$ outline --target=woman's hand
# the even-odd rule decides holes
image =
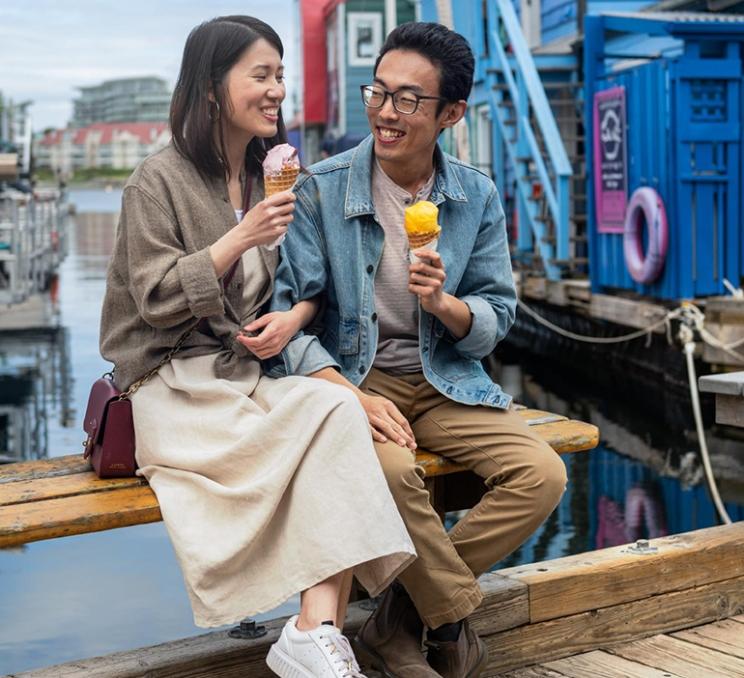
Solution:
[[[266,359],[279,354],[289,341],[301,328],[300,320],[297,315],[291,311],[271,312],[262,316],[244,327],[243,331],[255,336],[249,336],[245,334],[238,334],[237,339],[241,343],[260,359]]]
[[[275,194],[261,201],[245,214],[243,218],[236,228],[241,232],[248,246],[246,249],[259,245],[265,245],[273,242],[278,238],[286,233],[288,226],[292,221],[296,197],[292,191],[286,190]]]
[[[363,408],[367,414],[371,429],[373,439],[378,442],[385,442],[391,440],[403,447],[415,449],[417,444],[409,423],[392,401],[381,396],[372,395],[361,392],[358,396]]]

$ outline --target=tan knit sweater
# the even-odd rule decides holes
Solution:
[[[242,264],[238,265],[225,293],[216,275],[208,247],[237,224],[224,179],[204,179],[189,160],[179,154],[172,144],[143,161],[134,172],[124,188],[121,213],[114,250],[109,267],[100,328],[100,346],[103,357],[115,365],[115,380],[118,387],[124,389],[154,366],[173,346],[181,335],[200,319],[206,319],[187,341],[178,355],[182,357],[218,353],[217,376],[228,377],[237,359],[251,355],[235,338],[240,326],[244,276]],[[259,249],[273,280],[278,252]],[[263,197],[262,182],[254,182],[252,205]],[[254,316],[267,298],[257,298],[252,306]],[[270,296],[270,285],[264,296]]]

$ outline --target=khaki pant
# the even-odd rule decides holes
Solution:
[[[527,539],[554,509],[563,494],[567,480],[564,464],[552,448],[532,431],[514,411],[459,404],[442,395],[427,382],[422,373],[393,377],[373,368],[361,387],[365,392],[383,396],[393,401],[409,422],[419,447],[460,463],[480,476],[488,489],[478,504],[447,533],[431,504],[423,480],[423,471],[415,465],[415,454],[391,441],[374,445],[393,496],[418,553],[418,558],[399,577],[412,599],[424,623],[431,628],[460,620],[470,614],[481,602],[482,596],[477,578]]]

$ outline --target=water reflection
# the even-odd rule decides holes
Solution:
[[[601,430],[601,443],[592,452],[563,455],[569,478],[566,492],[556,511],[523,546],[495,567],[505,567],[627,543],[635,540],[689,531],[718,524],[716,513],[703,481],[703,472],[697,448],[697,437],[692,429],[669,426],[669,421],[685,421],[685,408],[689,412],[686,422],[690,427],[693,423],[689,402],[682,398],[665,398],[670,418],[636,407],[633,402],[613,397],[614,391],[599,381],[581,381],[570,371],[551,366],[546,372],[532,367],[528,372],[519,365],[493,359],[489,366],[491,371],[519,401],[529,406],[593,423]],[[706,431],[712,464],[726,508],[734,522],[744,518],[744,437],[733,428],[709,426]]]
[[[524,404],[596,423],[603,434],[599,450],[565,456],[570,480],[562,503],[538,531],[500,566],[532,562],[625,542],[643,536],[680,532],[716,524],[716,516],[702,484],[694,434],[684,430],[692,421],[687,403],[673,401],[667,416],[641,411],[612,385],[578,381],[575,375],[521,354],[490,365],[497,379]],[[162,523],[29,544],[25,549],[0,553],[0,674],[167,641],[202,632],[192,624],[190,608],[175,558]],[[70,195],[78,210],[70,229],[70,252],[60,271],[59,304],[61,330],[39,344],[38,359],[25,358],[31,377],[15,396],[27,409],[26,446],[13,442],[13,456],[57,456],[79,452],[82,439],[81,422],[91,382],[110,367],[98,353],[98,327],[107,265],[114,240],[120,192],[78,191]],[[733,432],[712,427],[709,439],[713,465],[732,519],[744,518],[744,446]],[[262,618],[285,615],[297,609],[296,598]],[[20,357],[8,357],[7,365],[22,365]],[[28,357],[30,343],[20,339]],[[0,382],[0,393],[12,392]],[[0,336],[12,346],[17,340]]]
[[[0,463],[46,457],[49,449],[49,429],[48,422],[56,419],[60,426],[67,427],[74,424],[74,411],[71,404],[70,381],[70,359],[69,334],[64,327],[45,330],[0,332]]]

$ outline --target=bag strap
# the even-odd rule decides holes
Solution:
[[[189,328],[177,341],[164,357],[155,366],[139,379],[134,382],[123,392],[118,396],[117,400],[127,399],[132,395],[143,385],[151,379],[156,374],[159,369],[169,362],[182,347],[185,342],[203,319],[199,319],[196,323]]]

